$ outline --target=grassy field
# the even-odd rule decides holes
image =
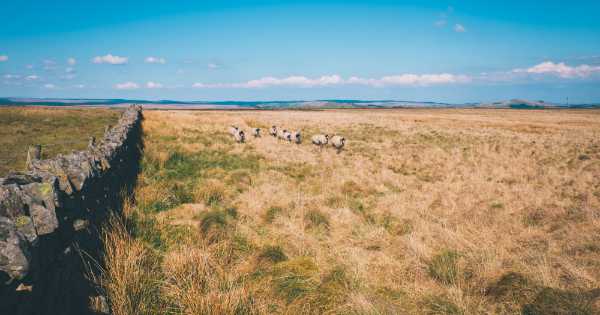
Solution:
[[[47,158],[53,157],[59,154],[69,153],[73,150],[81,150],[87,147],[89,137],[94,135],[98,138],[103,135],[105,126],[111,124],[115,124],[120,115],[120,111],[104,109],[71,109],[49,108],[19,107],[0,107],[0,176],[6,175],[10,171],[24,171],[28,145],[40,144],[43,146],[42,157]]]
[[[134,202],[127,204],[124,220],[114,219],[106,235],[106,269],[101,281],[115,314],[294,314],[298,313],[365,314],[598,314],[600,307],[600,111],[436,110],[243,111],[145,111],[145,155]],[[233,123],[244,128],[276,125],[302,130],[306,139],[301,145],[281,142],[271,137],[249,138],[246,144],[236,144],[226,130]],[[332,147],[319,150],[307,140],[314,133],[342,134],[347,138],[346,148],[338,155]]]

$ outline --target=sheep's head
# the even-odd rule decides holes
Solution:
[[[325,139],[329,140],[329,136],[330,135],[326,134],[324,135]]]

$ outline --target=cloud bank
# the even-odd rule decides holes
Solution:
[[[563,62],[557,63],[551,61],[547,61],[526,69],[516,69],[512,71],[515,73],[542,74],[548,74],[557,76],[561,78],[569,79],[576,78],[586,78],[596,73],[600,73],[600,66],[592,66],[585,64],[577,66],[571,66],[567,65]]]
[[[0,55],[0,62],[5,62],[9,60],[9,57],[6,55]]]
[[[277,87],[299,87],[303,88],[348,85],[359,85],[375,87],[400,86],[423,86],[466,83],[471,81],[471,77],[464,75],[444,74],[424,74],[420,75],[414,74],[405,74],[381,77],[382,78],[364,78],[353,76],[345,79],[338,75],[330,75],[314,78],[310,78],[303,76],[291,76],[283,78],[267,77],[240,83],[197,83],[193,84],[193,88],[243,88],[247,89]]]
[[[93,63],[100,64],[105,64],[120,65],[125,64],[128,62],[128,58],[126,57],[115,56],[111,54],[108,54],[104,56],[97,56],[93,58]]]

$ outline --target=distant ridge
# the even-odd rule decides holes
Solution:
[[[115,99],[70,99],[48,98],[0,98],[0,106],[89,106],[116,107],[132,103],[145,105],[149,107],[166,108],[172,107],[209,108],[232,109],[284,109],[288,108],[309,109],[344,108],[498,108],[531,109],[572,108],[600,108],[600,103],[594,104],[562,104],[539,101],[533,101],[521,99],[515,99],[486,103],[470,103],[456,104],[424,101],[376,100],[330,99],[319,100],[273,101],[185,101],[163,100]]]

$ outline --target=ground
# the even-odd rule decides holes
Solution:
[[[600,308],[600,111],[444,109],[405,109],[399,110],[251,111],[145,111],[145,152],[135,198],[126,206],[124,222],[116,218],[107,232],[106,272],[101,282],[116,314],[147,313],[208,314],[235,313],[438,314],[561,314],[560,309],[594,315]],[[318,148],[310,143],[310,136],[319,132],[346,136],[346,147],[338,154],[332,147]],[[280,141],[265,134],[271,124],[301,131],[306,139],[299,145]],[[240,145],[226,132],[232,123],[242,128],[261,127],[265,133],[259,138],[250,137]]]
[[[81,150],[86,149],[90,135],[99,139],[104,133],[105,125],[115,124],[121,112],[120,110],[96,109],[71,109],[24,107],[0,107],[0,178],[10,171],[24,171],[28,146],[38,144],[43,145],[42,158],[50,158],[60,154],[69,153],[73,150]]]

